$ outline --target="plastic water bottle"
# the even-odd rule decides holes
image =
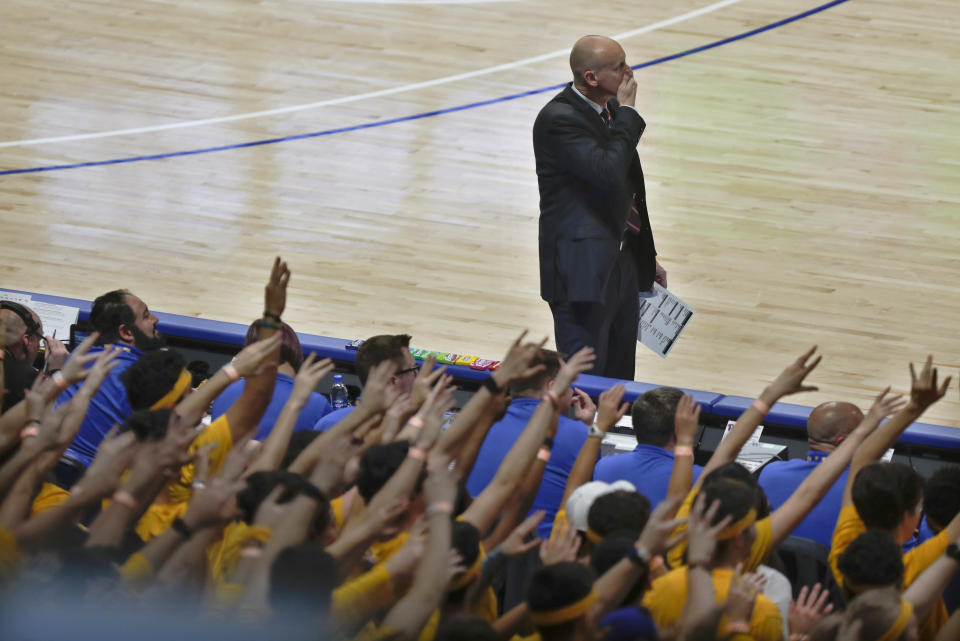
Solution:
[[[333,409],[340,409],[350,405],[348,391],[346,386],[343,382],[343,377],[339,374],[335,374],[333,378],[334,380],[330,394],[331,398],[331,402]]]

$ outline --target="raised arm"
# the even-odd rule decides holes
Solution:
[[[923,571],[905,591],[903,595],[904,599],[912,604],[918,621],[923,621],[935,605],[953,578],[960,564],[957,559],[945,553]],[[953,541],[955,549],[957,541]]]
[[[667,498],[680,497],[681,499],[687,495],[692,485],[694,452],[693,447],[696,432],[699,426],[699,419],[701,408],[690,395],[684,395],[678,403],[675,415],[675,422],[676,446],[674,452],[674,461],[668,487]]]
[[[785,369],[781,373],[762,393],[758,399],[739,417],[734,427],[720,443],[706,465],[695,486],[698,490],[703,480],[711,471],[736,460],[742,448],[774,404],[786,395],[809,391],[817,391],[817,386],[803,386],[804,380],[822,360],[820,356],[813,357],[817,347],[814,346]]]

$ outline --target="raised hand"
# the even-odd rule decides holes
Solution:
[[[59,340],[51,336],[44,336],[43,340],[45,341],[47,358],[46,367],[47,371],[57,370],[61,369],[68,359],[70,355],[63,343]]]
[[[230,500],[248,484],[243,480],[238,480],[242,467],[238,465],[224,465],[221,475],[210,481],[208,477],[207,451],[199,454],[190,502],[184,520],[188,527],[195,530],[225,524],[239,517],[241,513],[235,501]]]
[[[593,423],[596,415],[597,407],[592,400],[590,396],[578,388],[575,388],[572,402],[572,406],[575,419],[589,425]]]
[[[137,451],[138,445],[135,434],[132,430],[118,435],[119,425],[114,425],[101,442],[92,463],[72,490],[73,494],[82,491],[94,496],[108,496],[116,490],[120,483],[124,472],[130,465]]]
[[[453,408],[455,403],[453,393],[456,389],[452,384],[452,376],[445,375],[438,381],[427,400],[418,413],[424,425],[415,441],[417,447],[428,451],[435,444],[441,433],[446,412]]]
[[[514,528],[501,544],[501,548],[504,554],[511,556],[516,556],[524,554],[541,544],[542,540],[538,537],[526,542],[527,536],[533,531],[543,519],[546,513],[544,510],[538,510]]]
[[[741,574],[742,565],[738,564],[732,580],[725,608],[728,617],[729,623],[745,623],[749,625],[757,595],[761,592],[766,580],[763,576],[753,573]]]
[[[278,255],[273,264],[268,282],[265,288],[265,294],[264,299],[265,307],[265,311],[280,318],[285,308],[288,282],[291,274],[286,262],[282,261]]]
[[[73,352],[71,356],[64,365],[60,372],[64,379],[69,385],[85,379],[89,371],[85,369],[86,365],[96,360],[97,354],[89,355],[89,351],[99,337],[99,332],[92,332]]]
[[[358,406],[366,408],[372,413],[386,412],[400,393],[390,385],[390,381],[397,369],[397,365],[391,360],[385,360],[372,368],[368,374]]]
[[[826,603],[830,593],[822,587],[820,583],[816,583],[811,591],[807,586],[803,586],[796,600],[791,601],[789,609],[788,619],[791,638],[795,635],[807,635],[816,623],[833,611],[833,603]]]
[[[637,92],[637,83],[633,75],[632,70],[628,68],[621,81],[618,87],[617,94],[617,102],[622,105],[634,106]]]
[[[334,369],[334,364],[332,360],[328,358],[315,361],[316,354],[311,352],[302,363],[300,368],[296,375],[293,390],[290,395],[304,401],[308,400],[317,387],[320,381],[330,372]]]
[[[550,539],[541,545],[539,555],[544,566],[558,563],[576,561],[581,542],[579,531],[571,523],[567,522],[559,533],[555,533]]]
[[[818,355],[813,357],[818,346],[814,346],[785,368],[767,389],[777,399],[787,395],[803,392],[819,390],[816,386],[803,385],[805,378],[818,366],[822,357]]]
[[[864,419],[864,422],[870,422],[877,426],[885,418],[901,410],[907,403],[906,399],[901,395],[887,396],[891,389],[889,386],[877,396]]]
[[[711,524],[720,506],[720,501],[716,500],[707,508],[705,495],[699,494],[690,512],[687,523],[687,560],[689,566],[705,566],[709,567],[712,562],[719,532],[733,521],[729,515],[715,525]]]
[[[692,446],[694,442],[697,429],[698,429],[701,406],[695,402],[692,396],[685,394],[678,403],[674,420],[676,439],[678,445]]]
[[[538,373],[544,369],[544,365],[530,366],[531,362],[539,355],[540,351],[547,340],[546,336],[538,343],[531,342],[523,343],[528,330],[524,330],[513,343],[498,368],[491,375],[499,387],[504,388],[513,381],[526,379]]]
[[[88,369],[83,389],[89,389],[91,396],[95,394],[106,377],[120,363],[116,361],[120,351],[117,347],[106,348],[95,358],[94,365]]]
[[[910,409],[922,412],[941,399],[945,394],[953,377],[948,376],[938,387],[938,369],[932,366],[933,357],[929,354],[919,376],[915,373],[914,364],[910,362],[911,386],[911,392],[909,404]]]
[[[233,359],[231,363],[241,377],[245,378],[256,374],[264,363],[278,348],[282,339],[282,332],[276,332],[266,339],[254,342],[241,350]]]
[[[433,387],[440,378],[445,373],[447,368],[445,365],[435,369],[436,361],[436,354],[430,354],[423,362],[417,374],[410,397],[412,406],[411,413],[417,411],[427,399]]]
[[[601,393],[599,399],[596,423],[597,427],[605,432],[618,422],[626,413],[630,408],[630,403],[625,402],[621,403],[625,392],[625,386],[621,383]]]
[[[438,457],[430,462],[426,479],[423,488],[426,501],[428,506],[439,504],[455,504],[458,488],[455,476],[449,468],[449,459],[442,459]]]
[[[670,516],[675,513],[679,505],[683,501],[684,496],[677,496],[673,498],[668,498],[657,505],[650,515],[646,524],[637,541],[637,546],[646,549],[652,557],[659,554],[663,554],[678,543],[686,536],[686,532],[670,537],[676,527],[686,522],[686,519],[671,519]]]
[[[558,394],[565,392],[568,387],[575,381],[580,374],[591,370],[596,359],[595,353],[593,347],[583,347],[568,360],[562,363],[561,367],[555,379],[552,391]]]

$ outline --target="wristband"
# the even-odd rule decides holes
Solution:
[[[688,445],[679,445],[674,447],[674,453],[675,457],[693,457],[694,453],[693,447]]]
[[[25,440],[31,437],[36,437],[39,433],[39,428],[35,426],[29,426],[23,428],[20,432],[20,439]]]
[[[242,558],[257,558],[261,557],[263,552],[262,548],[255,546],[248,546],[243,549],[240,554]]]
[[[728,634],[731,633],[750,634],[750,627],[749,623],[742,621],[737,622],[729,623],[726,626],[726,630]]]
[[[648,549],[642,544],[638,546],[633,546],[636,551],[638,559],[641,560],[645,563],[650,564],[651,555]]]
[[[542,400],[547,401],[551,403],[555,409],[559,409],[560,405],[560,401],[557,394],[551,390],[546,392],[542,397]]]
[[[55,371],[51,377],[56,386],[62,391],[66,389],[69,385],[61,371]]]
[[[264,321],[260,320],[258,323],[258,327],[265,328],[263,327],[277,330],[282,329],[282,325],[278,322],[272,321]]]
[[[272,319],[278,323],[282,323],[280,315],[275,314],[264,309],[262,316]]]
[[[549,437],[545,437],[542,446],[548,449],[552,450],[552,449],[554,445],[554,440],[553,438],[548,436]]]
[[[541,446],[537,453],[537,459],[545,462],[545,463],[549,461],[551,455],[551,451],[547,447]]]
[[[426,461],[427,455],[426,451],[424,449],[416,447],[410,447],[408,451],[407,456],[421,461]]]
[[[647,567],[648,562],[646,558],[641,555],[641,551],[635,546],[631,546],[627,552],[626,558],[630,560],[632,563],[638,567]]]
[[[770,412],[770,406],[765,402],[758,398],[753,401],[751,405],[752,408],[756,409],[765,415]]]
[[[438,514],[451,515],[453,514],[454,508],[453,504],[449,502],[435,502],[427,507],[426,511],[429,516],[433,516]]]
[[[418,416],[412,416],[407,422],[407,424],[412,426],[419,430],[423,429],[425,425],[423,419]]]
[[[954,560],[955,562],[960,563],[960,548],[956,542],[953,542],[948,545],[945,551],[945,555],[950,558]]]
[[[228,363],[221,368],[231,382],[235,382],[239,380],[240,376],[238,372],[232,363]]]
[[[178,518],[173,521],[171,528],[176,532],[185,540],[189,539],[193,536],[194,532],[185,522],[182,518]]]
[[[113,496],[113,501],[132,510],[137,509],[137,502],[131,494],[124,490],[117,490]]]
[[[488,376],[487,378],[482,381],[481,385],[489,391],[493,395],[498,395],[503,392],[503,388],[500,387],[493,378],[492,376]]]

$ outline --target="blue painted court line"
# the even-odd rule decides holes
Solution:
[[[242,143],[160,154],[138,156],[106,160],[18,169],[0,171],[0,176],[54,171],[156,160],[226,151],[331,135],[353,131],[379,127],[467,110],[561,89],[566,86],[567,82],[555,85],[468,104],[375,122],[320,131]],[[760,34],[803,19],[849,1],[850,0],[833,0],[822,5],[764,26],[714,42],[632,66],[636,70],[682,58]]]

